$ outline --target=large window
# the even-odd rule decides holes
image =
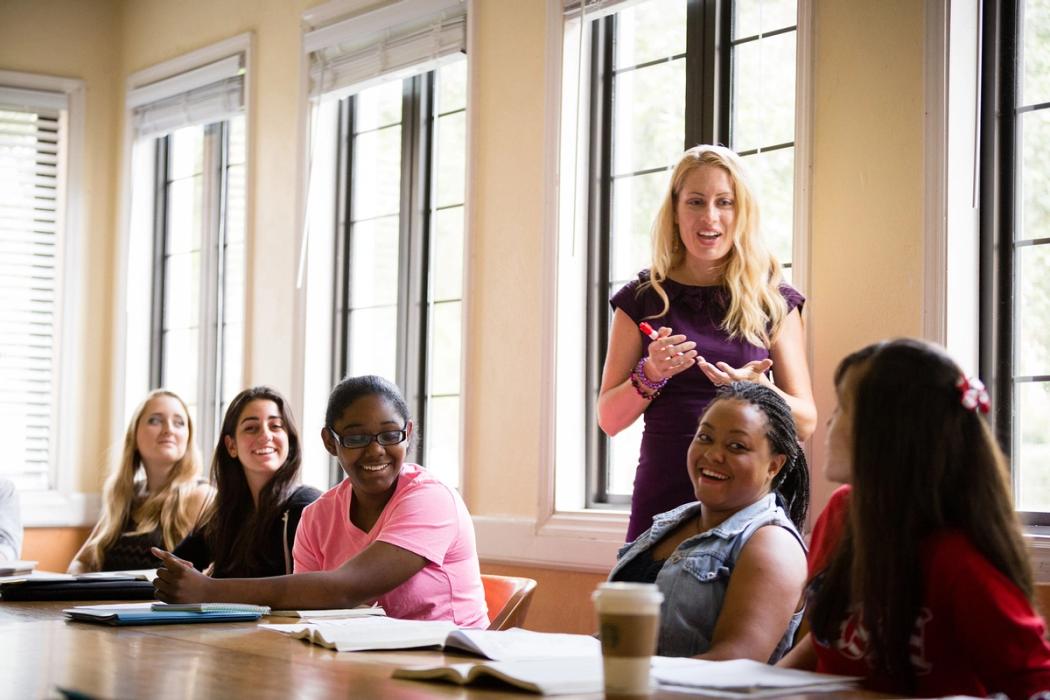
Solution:
[[[243,109],[244,57],[239,53],[133,89],[128,96],[135,139],[132,151],[132,191],[127,261],[125,413],[132,411],[148,388],[165,387],[179,394],[186,402],[197,427],[198,444],[205,455],[211,453],[226,405],[243,387],[243,366],[246,182],[246,120]]]
[[[153,333],[150,375],[152,386],[163,386],[180,394],[197,420],[205,454],[213,444],[214,428],[222,419],[226,405],[241,388],[242,365],[244,252],[244,116],[237,116],[223,122],[185,127],[155,140],[157,196],[155,204],[153,309],[152,316]]]
[[[642,431],[642,419],[610,440],[598,429],[595,410],[612,316],[607,298],[650,263],[649,229],[672,168],[684,149],[700,143],[723,143],[744,156],[761,204],[764,236],[790,276],[793,236],[795,100],[796,0],[651,0],[606,8],[594,18],[568,4],[565,83],[578,122],[587,124],[571,142],[584,174],[576,177],[575,197],[587,202],[585,214],[562,216],[562,236],[574,239],[560,251],[559,315],[572,316],[573,302],[563,297],[582,287],[586,303],[577,311],[586,315],[582,375],[585,379],[582,457],[587,466],[581,506],[621,506],[629,501]],[[581,286],[565,273],[566,260],[579,257],[579,251],[587,251],[578,273],[585,280]],[[572,373],[560,349],[559,382]],[[559,429],[562,423],[566,401],[559,397]],[[563,124],[563,136],[575,127]],[[572,84],[582,88],[572,95]]]
[[[20,490],[48,490],[57,487],[56,458],[60,424],[59,408],[62,389],[61,354],[63,336],[71,329],[63,301],[68,233],[65,214],[69,107],[65,93],[4,86],[0,79],[0,425],[6,452],[0,474],[12,479]]]
[[[304,245],[303,421],[307,431],[322,429],[326,400],[332,385],[347,376],[378,374],[399,385],[417,425],[411,456],[452,486],[460,486],[462,425],[461,372],[467,81],[466,40],[466,4],[458,0],[415,0],[381,3],[337,20],[331,5],[304,13],[304,50],[308,57],[311,99],[309,177]],[[344,475],[317,440],[304,446],[304,478],[314,483],[338,481]]]
[[[1013,0],[1005,3],[984,3],[984,80],[982,93],[981,276],[981,375],[992,379],[994,423],[1004,449],[1010,454],[1015,501],[1030,522],[1050,525],[1050,202],[1045,194],[1050,190],[1050,167],[1045,156],[1050,150],[1050,0]]]
[[[460,379],[465,141],[466,60],[459,60],[422,74],[374,86],[342,100],[339,106],[338,227],[335,244],[335,378],[374,373],[395,381],[401,388],[421,429],[416,435],[416,449],[421,461],[450,484],[459,485]]]

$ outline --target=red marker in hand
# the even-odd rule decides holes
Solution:
[[[644,321],[638,324],[640,331],[651,339],[655,341],[659,338],[659,334],[656,330],[651,327],[651,325]]]

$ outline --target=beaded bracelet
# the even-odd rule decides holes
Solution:
[[[640,397],[648,401],[652,401],[654,399],[660,394],[660,390],[656,390],[651,393],[647,393],[643,386],[639,381],[634,372],[632,372],[630,376],[630,381],[636,392]]]
[[[648,379],[644,372],[644,363],[646,358],[644,357],[639,360],[632,374],[637,377],[639,382],[646,387],[653,391],[660,391],[667,383],[670,378],[664,378],[655,382]]]

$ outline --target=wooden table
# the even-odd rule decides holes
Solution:
[[[35,698],[57,697],[57,688],[72,690],[94,698],[387,698],[413,700],[428,698],[523,699],[530,695],[507,690],[396,680],[389,677],[395,665],[445,663],[445,655],[435,651],[339,653],[258,628],[255,623],[194,624],[116,627],[64,621],[61,610],[78,603],[65,602],[0,602],[0,697]],[[688,697],[678,693],[656,693],[656,700],[673,700]],[[849,697],[871,698],[877,695],[858,691]],[[827,700],[831,695],[791,696]]]

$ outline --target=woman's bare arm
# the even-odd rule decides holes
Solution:
[[[767,526],[759,529],[746,544],[731,577],[713,634],[711,648],[697,658],[716,660],[747,658],[766,663],[775,650],[799,605],[806,577],[806,561],[804,552],[793,535],[782,527]]]
[[[167,552],[155,548],[152,552],[163,561],[155,585],[159,599],[168,602],[232,602],[260,604],[283,609],[317,609],[353,607],[373,600],[402,584],[423,568],[427,560],[419,555],[397,546],[383,542],[375,542],[336,570],[251,579],[212,579],[196,571],[191,564]]]

